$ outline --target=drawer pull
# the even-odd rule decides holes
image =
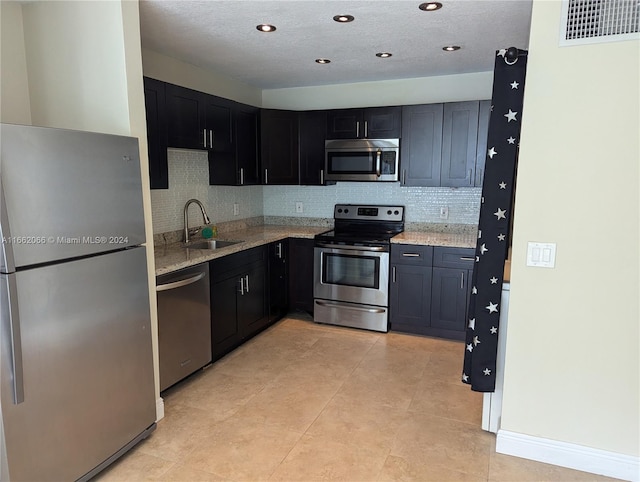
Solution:
[[[467,261],[475,261],[475,258],[471,257],[460,257],[460,260]]]
[[[420,257],[420,254],[418,253],[402,253],[402,256],[405,257]]]

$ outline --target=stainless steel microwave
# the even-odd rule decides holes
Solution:
[[[351,139],[347,140],[325,140],[325,180],[330,181],[399,181],[399,139]]]

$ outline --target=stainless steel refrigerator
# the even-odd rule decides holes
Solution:
[[[1,430],[0,475],[13,481],[73,480],[90,478],[155,429],[155,399],[149,305],[140,167],[137,138],[56,129],[0,124],[0,229],[2,237],[0,252],[0,308],[1,312],[0,381]]]

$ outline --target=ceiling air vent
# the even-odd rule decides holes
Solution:
[[[562,0],[562,25],[560,41],[561,46],[608,42],[622,40],[640,39],[640,0]]]

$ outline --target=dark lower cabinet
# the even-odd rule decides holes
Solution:
[[[265,327],[269,322],[267,310],[267,283],[266,279],[267,261],[266,257],[267,251],[265,246],[262,246],[220,258],[210,262],[212,339],[212,351],[214,360],[218,359]]]
[[[390,311],[391,330],[420,334],[428,334],[431,303],[432,262],[433,248],[429,246],[424,246],[392,244],[391,249]]]
[[[315,243],[313,239],[293,238],[289,238],[289,294],[290,298],[289,303],[290,309],[301,310],[311,314],[313,313],[314,299],[313,295],[314,277],[314,247]]]
[[[286,239],[268,244],[268,311],[269,323],[273,323],[286,315],[289,308],[289,298],[288,293],[289,289],[288,260],[288,239]]]
[[[469,248],[436,247],[392,244],[391,251],[390,314],[391,322],[391,330],[439,337],[451,339],[463,340],[465,336],[467,307],[470,294],[470,282],[473,265],[474,250]]]
[[[434,247],[432,288],[431,325],[434,335],[455,339],[464,340],[467,321],[467,308],[471,287],[471,278],[475,256],[475,250],[470,248]]]

